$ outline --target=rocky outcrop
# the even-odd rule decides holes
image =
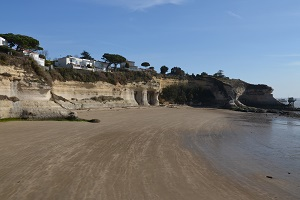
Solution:
[[[217,78],[210,76],[203,76],[194,81],[194,79],[187,81],[188,80],[168,79],[160,79],[161,90],[164,88],[174,84],[184,84],[192,86],[198,86],[202,88],[210,91],[214,96],[214,100],[208,100],[211,102],[205,102],[208,104],[218,106],[233,106],[244,107],[249,106],[253,107],[270,108],[279,108],[284,106],[274,98],[272,94],[273,90],[272,88],[266,85],[255,85],[247,83],[238,79]]]
[[[257,85],[247,84],[245,88],[245,91],[240,95],[239,96],[238,100],[244,104],[248,106],[259,107],[263,107],[268,108],[268,107],[272,108],[281,107],[284,105],[274,98],[272,94],[273,90],[272,88],[266,85]]]
[[[273,90],[272,88],[266,85],[260,85],[262,84],[256,85],[247,83],[238,79],[225,79],[223,80],[207,76],[209,77],[204,77],[200,80],[194,81],[203,88],[210,89],[215,97],[216,103],[220,105],[230,105],[228,104],[239,106],[267,107],[272,108],[280,107],[284,104],[282,104],[274,98],[272,94]]]

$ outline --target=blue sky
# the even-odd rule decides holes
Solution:
[[[225,75],[231,78],[238,78],[253,84],[267,84],[274,88],[273,95],[277,97],[300,96],[300,0],[177,0],[58,0],[27,0],[15,0],[1,2],[1,33],[15,33],[27,35],[38,39],[42,47],[49,52],[49,55],[52,59],[69,55],[79,55],[84,50],[88,51],[93,57],[100,60],[104,53],[111,53],[120,54],[139,65],[146,60],[158,71],[163,64],[170,68],[177,66],[187,72],[197,74],[203,72],[213,74],[219,70],[223,70]]]

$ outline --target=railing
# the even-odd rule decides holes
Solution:
[[[295,102],[297,100],[295,98],[291,97],[289,99],[288,97],[288,102],[291,103]]]

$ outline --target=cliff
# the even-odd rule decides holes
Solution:
[[[51,101],[51,87],[46,84],[42,82],[33,74],[29,74],[21,68],[14,67],[10,66],[0,66],[0,118],[55,118],[68,117],[74,114],[70,111],[64,109],[53,101]]]
[[[0,118],[63,118],[77,115],[71,110],[86,109],[90,109],[102,107],[121,107],[159,105],[158,96],[163,89],[171,85],[177,84],[196,85],[208,90],[213,94],[213,100],[210,104],[219,105],[255,106],[262,107],[278,106],[282,105],[272,96],[272,88],[265,85],[254,85],[246,83],[240,80],[220,80],[210,76],[202,77],[198,80],[182,80],[167,78],[157,78],[153,77],[152,80],[145,82],[142,81],[123,84],[112,84],[100,81],[94,82],[62,81],[53,81],[51,84],[42,77],[33,72],[25,71],[22,67],[4,66],[0,66]]]
[[[220,79],[207,76],[209,77],[204,77],[200,80],[196,80],[195,82],[204,88],[210,89],[213,93],[217,104],[224,105],[228,104],[232,105],[241,106],[248,106],[264,108],[278,108],[284,105],[278,101],[274,98],[272,94],[273,90],[270,86],[260,84],[256,85],[247,83],[238,79]]]
[[[256,85],[247,83],[238,79],[217,78],[210,76],[203,76],[197,79],[183,80],[167,80],[161,79],[161,88],[169,86],[172,84],[181,84],[188,85],[194,87],[200,87],[210,92],[213,97],[208,100],[210,102],[201,102],[209,105],[222,106],[233,106],[244,107],[246,106],[264,108],[280,108],[284,105],[278,101],[272,96],[273,89],[266,85]]]
[[[115,85],[105,82],[100,81],[93,83],[88,83],[72,81],[60,82],[62,81],[55,81],[51,83],[51,86],[42,78],[33,73],[26,72],[22,67],[6,66],[0,66],[0,118],[66,118],[75,114],[70,110],[83,109],[87,109],[103,107],[115,107],[138,106],[159,105],[158,98],[160,88],[160,84],[158,80],[154,79],[147,82],[129,83],[125,85]]]
[[[159,83],[154,79],[148,82],[130,83],[123,85],[118,84],[116,85],[104,82],[86,83],[71,81],[66,82],[62,82],[54,81],[52,88],[52,93],[58,96],[63,98],[59,99],[54,100],[63,107],[69,109],[86,109],[104,107],[120,107],[137,106],[141,106],[158,105]]]

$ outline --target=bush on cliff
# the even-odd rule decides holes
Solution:
[[[12,49],[7,46],[0,46],[0,52],[2,53],[9,54],[15,56],[22,57],[23,55],[23,53],[19,52],[15,51],[17,50]]]
[[[202,104],[206,104],[212,102],[215,98],[211,91],[209,90],[204,89],[197,85],[187,85],[182,84],[178,85],[172,85],[167,87],[162,90],[162,92],[160,96],[160,101],[162,102],[166,101],[170,103],[181,104],[196,105],[201,103]]]
[[[90,82],[94,82],[101,81],[110,83],[115,85],[118,83],[124,85],[131,82],[146,82],[151,80],[152,79],[152,75],[148,73],[144,72],[126,71],[120,71],[112,73],[110,72],[95,72],[83,70],[76,70],[68,68],[57,68],[54,70],[50,70],[50,74],[53,80],[64,81],[69,81]]]
[[[102,102],[116,101],[120,101],[124,100],[124,99],[120,97],[106,96],[96,96],[98,97],[93,97],[90,99],[95,101]]]
[[[54,80],[63,81],[94,82],[101,81],[110,83],[115,85],[119,83],[123,85],[134,82],[147,82],[151,80],[155,73],[151,72],[137,71],[127,71],[129,70],[124,71],[120,70],[116,72],[110,73],[112,72],[95,72],[84,70],[76,70],[68,68],[57,68],[46,71],[37,64],[31,57],[25,56],[21,53],[14,50],[12,50],[17,56],[7,54],[7,48],[2,49],[4,53],[1,53],[1,47],[0,49],[0,65],[15,66],[24,69],[27,73],[31,73],[35,75],[37,79],[38,79],[42,82],[44,82],[51,86]]]
[[[4,53],[0,53],[0,65],[15,66],[23,69],[28,73],[30,73],[36,75],[35,78],[39,79],[41,82],[46,83],[49,85],[52,85],[52,79],[48,72],[47,72],[38,65],[31,57],[25,56],[21,53],[17,56],[9,55]],[[17,52],[18,54],[20,53],[18,52]]]

